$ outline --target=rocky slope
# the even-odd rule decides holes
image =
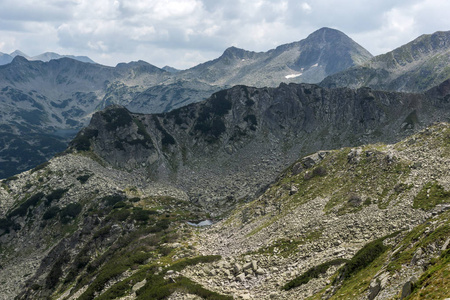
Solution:
[[[337,30],[329,28],[322,28],[310,34],[305,40],[279,46],[267,52],[253,52],[233,47],[227,49],[222,56],[216,59],[179,73],[182,78],[189,78],[194,77],[206,83],[218,85],[232,85],[241,84],[259,87],[270,86],[276,86],[281,82],[294,82],[315,83],[319,82],[327,76],[365,62],[372,57],[370,53],[343,33]]]
[[[399,297],[403,292],[417,298],[441,299],[449,296],[448,256],[450,239],[449,203],[450,124],[441,122],[393,145],[378,144],[318,152],[300,159],[279,175],[277,180],[257,198],[239,205],[210,228],[200,229],[186,225],[186,221],[202,220],[209,217],[189,201],[189,197],[184,191],[151,180],[137,170],[129,172],[113,168],[91,152],[69,153],[53,159],[46,164],[2,182],[0,190],[0,281],[2,285],[1,299],[107,299],[324,299],[386,299]]]
[[[450,77],[450,72],[448,67],[448,63],[450,55],[450,31],[445,31],[419,37],[411,42],[385,54],[379,55],[360,65],[330,76],[324,80],[320,85],[327,87],[346,87],[357,88],[362,86],[366,86],[377,89],[414,92],[424,91],[436,85]]]
[[[228,208],[237,201],[251,198],[272,181],[275,176],[300,156],[322,149],[331,149],[381,141],[394,142],[438,120],[449,120],[448,81],[440,86],[424,94],[415,94],[375,91],[367,88],[357,90],[343,89],[326,89],[307,84],[283,84],[276,88],[255,88],[240,86],[218,92],[205,102],[192,104],[164,114],[146,115],[132,113],[120,106],[113,106],[95,114],[89,126],[79,133],[70,146],[77,151],[91,151],[115,167],[131,170],[141,170],[155,181],[168,182],[188,193],[192,200],[214,211],[220,211],[220,207]]]

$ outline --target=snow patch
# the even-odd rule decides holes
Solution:
[[[302,75],[302,73],[298,73],[300,74],[294,74],[286,75],[285,78],[288,79],[298,77]]]

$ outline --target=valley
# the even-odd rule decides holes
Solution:
[[[444,299],[450,297],[449,253],[450,235],[450,79],[447,73],[448,31],[425,35],[391,52],[375,57],[340,31],[323,27],[303,40],[258,53],[230,47],[218,58],[187,70],[162,69],[142,61],[109,67],[64,57],[46,61],[30,61],[18,55],[0,68],[0,179],[0,273],[0,299],[112,299],[419,299]],[[208,220],[205,227],[193,225]]]

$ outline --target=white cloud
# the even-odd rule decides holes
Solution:
[[[93,1],[87,0],[23,0],[19,1],[3,0],[0,4],[0,34],[3,44],[0,48],[2,52],[12,51],[18,48],[32,56],[49,50],[88,56],[101,63],[113,65],[121,61],[142,59],[159,66],[170,65],[180,68],[186,68],[219,56],[228,47],[232,45],[252,51],[266,51],[284,43],[288,43],[302,39],[315,30],[325,26],[341,30],[374,54],[386,52],[411,40],[423,33],[431,33],[438,30],[450,30],[450,19],[446,16],[450,8],[450,1],[440,0],[348,0],[344,1],[326,0],[305,1],[291,0],[100,0]]]
[[[309,13],[312,11],[312,7],[307,3],[305,2],[301,4],[301,7],[304,12]]]

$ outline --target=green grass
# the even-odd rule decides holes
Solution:
[[[337,259],[323,263],[308,270],[306,272],[290,281],[283,286],[282,289],[287,290],[300,286],[307,283],[312,279],[314,278],[318,278],[320,275],[325,274],[330,267],[340,265],[347,262],[347,260],[343,259]]]
[[[383,244],[384,237],[366,244],[362,249],[361,249],[340,269],[339,273],[338,280],[344,281],[368,266],[389,248]]]
[[[392,257],[390,262],[387,266],[387,270],[392,274],[401,269],[403,265],[410,263],[410,262],[418,248],[426,248],[429,244],[434,243],[440,241],[445,241],[450,235],[450,225],[447,221],[430,233],[427,233],[427,229],[429,225],[427,223],[419,225],[406,235],[401,244],[399,245],[395,255]],[[440,216],[443,219],[448,218],[449,213],[446,213]]]
[[[442,253],[439,258],[432,260],[431,265],[422,275],[414,286],[413,293],[406,299],[410,300],[429,299],[443,299],[447,298],[450,294],[450,249],[448,249]]]
[[[439,204],[450,203],[450,191],[445,191],[443,187],[436,182],[427,182],[424,186],[414,199],[413,208],[420,208],[425,210],[429,210],[433,208]]]

